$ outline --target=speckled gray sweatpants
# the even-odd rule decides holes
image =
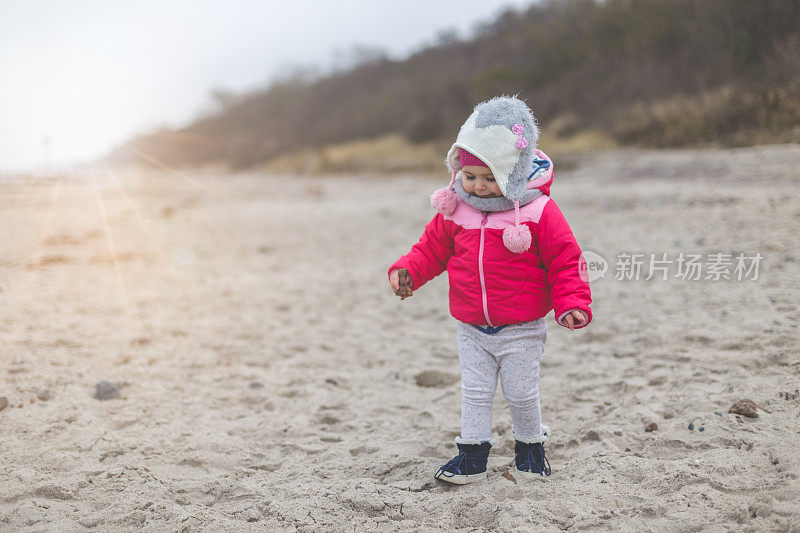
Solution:
[[[508,326],[493,334],[484,333],[472,325],[458,322],[458,350],[462,381],[461,439],[485,441],[491,439],[492,421],[492,405],[499,375],[503,393],[511,415],[514,436],[528,439],[542,436],[541,415],[539,396],[539,366],[547,336],[545,318]]]

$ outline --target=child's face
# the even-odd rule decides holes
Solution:
[[[483,198],[493,198],[502,196],[500,189],[495,180],[490,169],[482,166],[464,166],[462,169],[462,187],[466,193]]]

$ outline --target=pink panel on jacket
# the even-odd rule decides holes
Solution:
[[[450,220],[462,227],[466,229],[480,229],[483,216],[482,212],[470,206],[459,199],[456,210],[449,216],[443,217],[447,220]],[[531,202],[520,208],[520,220],[522,223],[529,222],[539,223],[544,207],[550,199],[547,195],[542,195]],[[504,229],[515,224],[515,211],[513,209],[505,211],[492,213],[488,219],[486,227],[492,229]]]

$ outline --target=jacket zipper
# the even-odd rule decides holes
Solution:
[[[488,325],[494,327],[489,317],[487,299],[487,295],[484,275],[483,262],[485,228],[488,218],[488,213],[484,212],[481,224],[480,244],[479,251],[479,272],[482,294],[482,301],[484,314]]]

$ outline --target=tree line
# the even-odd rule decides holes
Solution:
[[[499,94],[516,94],[530,105],[547,134],[566,137],[585,131],[596,131],[619,144],[657,147],[717,144],[737,145],[800,139],[800,0],[548,0],[521,11],[509,10],[465,39],[441,37],[438,42],[403,60],[392,60],[380,54],[370,54],[348,69],[321,76],[297,74],[245,95],[224,95],[220,109],[179,130],[164,130],[134,138],[109,153],[110,162],[141,161],[141,153],[167,165],[195,165],[221,161],[235,168],[249,167],[295,151],[397,133],[413,143],[454,138],[461,123],[476,103]]]

